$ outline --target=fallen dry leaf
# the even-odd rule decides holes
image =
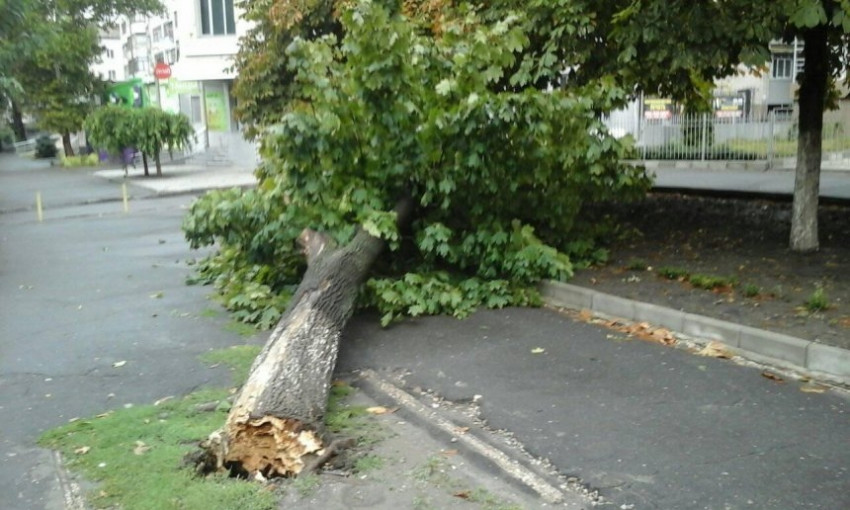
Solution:
[[[455,432],[458,434],[464,434],[469,431],[469,427],[465,426],[461,427],[457,427],[455,428]]]
[[[805,384],[800,387],[800,391],[807,393],[824,393],[828,389],[827,387],[815,384]]]
[[[122,361],[115,362],[112,366],[115,368],[119,368],[124,366],[127,362],[126,360],[122,360]]]
[[[545,349],[538,347],[534,347],[536,348],[532,348],[530,352],[533,354],[540,354],[545,352]]]
[[[136,445],[133,450],[134,455],[142,455],[151,449],[152,448],[144,443],[145,442],[140,441],[136,441]]]
[[[459,498],[467,500],[470,499],[470,491],[466,490],[465,491],[461,491],[453,494],[453,496]]]
[[[168,396],[163,398],[162,398],[154,402],[153,406],[158,406],[176,397],[172,396]]]
[[[350,385],[345,381],[341,380],[336,380],[331,383],[331,385],[334,387],[346,387]]]
[[[375,407],[370,407],[365,410],[371,414],[377,415],[390,414],[396,412],[399,408],[387,408],[383,406],[373,406]]]
[[[785,382],[783,378],[776,374],[766,370],[760,374],[764,377],[768,379],[779,383],[783,383]]]
[[[84,446],[74,450],[74,453],[78,455],[84,455],[88,453],[91,449],[91,447],[85,446]]]
[[[103,418],[107,417],[111,415],[113,411],[110,411],[96,415],[96,418]]]
[[[701,350],[696,353],[701,356],[712,357],[723,359],[731,359],[732,355],[725,344],[715,341],[711,341]]]
[[[458,450],[456,449],[451,449],[447,450],[444,450],[439,453],[443,456],[450,457],[458,454]]]

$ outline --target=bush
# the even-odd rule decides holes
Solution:
[[[35,158],[53,158],[57,156],[58,150],[53,139],[50,135],[41,135],[36,139]]]
[[[63,167],[84,167],[99,166],[99,156],[95,153],[91,154],[85,155],[69,156],[71,157],[63,156],[61,158],[61,163]]]

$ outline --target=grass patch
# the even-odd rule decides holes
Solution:
[[[261,346],[245,345],[235,346],[225,349],[214,350],[204,354],[199,357],[202,362],[213,365],[223,364],[229,367],[232,373],[232,380],[234,385],[241,385],[247,379],[252,363],[261,350]]]
[[[118,410],[103,417],[76,421],[46,433],[38,440],[41,446],[59,450],[66,458],[68,467],[83,474],[85,478],[98,483],[96,495],[88,501],[95,509],[119,507],[123,510],[202,509],[209,510],[230,510],[235,508],[255,510],[272,510],[276,504],[276,496],[257,484],[216,476],[197,479],[190,470],[179,468],[182,457],[194,448],[197,441],[219,427],[226,418],[226,411],[198,412],[196,406],[212,401],[225,399],[229,396],[227,390],[203,390],[181,399],[170,400],[158,406],[150,405]]]
[[[642,259],[630,259],[626,265],[626,270],[637,271],[647,271],[648,265],[646,261]]]
[[[250,337],[257,333],[257,328],[253,325],[238,321],[231,321],[224,326],[225,330],[236,334],[243,337]]]
[[[206,308],[200,312],[200,317],[209,318],[213,318],[217,317],[221,315],[219,311],[215,309],[211,308]]]
[[[483,508],[489,510],[523,510],[521,506],[505,502],[485,489],[483,488],[477,488],[469,492],[466,499],[471,502],[478,503]]]
[[[700,274],[691,274],[688,279],[689,283],[695,287],[708,290],[712,290],[725,287],[730,287],[736,285],[736,279],[731,277],[725,277]]]
[[[383,468],[384,464],[384,459],[378,456],[370,454],[368,454],[359,458],[354,462],[353,469],[354,473],[365,473]]]
[[[318,475],[311,473],[303,476],[299,476],[293,480],[289,486],[295,490],[299,495],[302,498],[310,497],[316,493],[321,485],[321,481]]]
[[[761,293],[761,289],[757,285],[751,284],[747,284],[742,287],[742,292],[744,296],[749,298],[753,298],[757,296]]]
[[[687,270],[682,268],[669,266],[666,266],[657,268],[656,273],[660,276],[667,279],[672,280],[687,280],[690,274]]]
[[[149,510],[175,509],[233,510],[272,510],[278,507],[278,495],[265,486],[249,481],[232,479],[223,475],[198,478],[191,469],[180,468],[184,454],[194,450],[198,442],[220,427],[227,419],[229,390],[223,389],[204,389],[182,398],[164,401],[159,405],[149,405],[117,410],[95,418],[78,420],[43,434],[39,441],[41,446],[60,451],[65,458],[67,467],[98,485],[87,500],[93,509]],[[330,392],[326,422],[328,429],[337,434],[357,438],[360,445],[380,441],[382,428],[363,407],[347,405],[346,399],[357,390],[344,383],[335,383]],[[200,357],[203,362],[228,366],[233,371],[234,384],[242,384],[247,377],[251,365],[261,348],[257,346],[237,346],[205,353]],[[319,476],[309,475],[295,479],[286,486],[294,488],[303,497],[315,493],[321,482]],[[384,460],[372,455],[365,455],[357,461],[356,469],[360,471],[379,469]],[[210,402],[220,402],[219,406],[207,411]]]
[[[810,312],[824,311],[830,308],[830,303],[827,295],[822,287],[817,287],[815,291],[808,297],[804,304],[805,308]]]

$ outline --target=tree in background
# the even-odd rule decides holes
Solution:
[[[22,2],[18,0],[7,0],[21,20],[17,24],[6,23],[0,35],[0,67],[4,77],[14,79],[21,89],[9,94],[14,126],[18,137],[24,136],[22,118],[24,111],[34,113],[43,129],[61,133],[66,156],[73,155],[70,138],[71,133],[79,130],[102,86],[99,79],[89,69],[101,53],[97,32],[100,25],[108,23],[117,15],[155,12],[163,9],[158,0],[46,0],[35,2]]]
[[[613,18],[609,42],[616,51],[617,74],[621,83],[632,83],[643,91],[665,95],[692,103],[707,99],[710,89],[700,85],[737,73],[739,64],[761,67],[771,58],[768,51],[770,42],[776,40],[792,41],[796,38],[803,43],[805,63],[804,72],[798,76],[800,113],[796,173],[790,241],[791,250],[802,252],[818,250],[817,218],[822,146],[823,112],[829,105],[829,92],[834,83],[845,76],[850,57],[847,51],[850,32],[850,0],[779,0],[754,4],[751,0],[691,1],[646,0],[639,2],[626,2]]]
[[[157,176],[162,176],[161,163],[161,154],[164,150],[173,151],[190,147],[195,135],[194,130],[188,118],[180,113],[169,113],[156,108],[129,108],[125,106],[109,105],[95,109],[87,118],[84,124],[91,144],[96,148],[105,150],[112,154],[120,154],[127,148],[139,149],[144,155],[144,175],[149,175],[147,157],[154,158]]]

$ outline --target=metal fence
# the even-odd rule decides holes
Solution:
[[[773,111],[765,115],[742,117],[721,117],[710,114],[687,115],[681,114],[667,114],[665,118],[647,119],[637,113],[615,115],[606,118],[606,124],[614,136],[630,135],[635,141],[637,159],[644,160],[686,160],[767,161],[769,167],[775,160],[795,157],[797,148],[798,118],[796,112],[786,111]],[[850,125],[847,111],[826,112],[824,119],[823,142],[824,159],[834,159],[839,154],[843,160],[845,151],[850,155]]]

